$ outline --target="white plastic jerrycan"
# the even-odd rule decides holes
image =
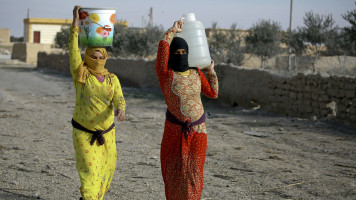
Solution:
[[[211,62],[211,58],[210,56],[209,49],[206,36],[205,29],[203,25],[200,21],[196,21],[195,14],[193,13],[190,13],[183,15],[182,20],[184,20],[184,23],[182,31],[183,32],[177,33],[177,36],[182,38],[185,39],[188,44],[189,50],[188,58],[188,62],[190,67],[196,67],[203,68],[209,66]]]

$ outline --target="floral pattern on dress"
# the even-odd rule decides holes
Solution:
[[[78,45],[78,27],[72,27],[69,43],[70,69],[73,79],[76,96],[76,103],[73,115],[73,119],[89,130],[107,130],[114,122],[114,110],[119,109],[125,110],[126,105],[119,80],[116,75],[112,74],[105,75],[105,79],[102,83],[94,76],[89,74],[85,84],[77,83],[77,70],[82,61]],[[81,185],[80,190],[81,194],[84,199],[102,199],[109,188],[116,166],[116,158],[115,128],[103,135],[105,143],[100,146],[97,140],[93,145],[90,145],[92,134],[81,131],[77,129],[73,128],[73,143],[75,151],[76,166],[79,174]]]
[[[165,194],[167,199],[186,199],[199,200],[203,189],[203,172],[207,143],[206,126],[205,122],[194,127],[188,135],[182,134],[182,126],[166,121],[161,146],[161,167],[163,179],[165,186]],[[217,76],[208,74],[208,80],[200,69],[194,70],[190,70],[190,75],[185,77],[169,68],[168,69],[169,50],[169,46],[175,34],[175,30],[171,29],[165,33],[164,38],[159,44],[156,63],[156,70],[161,89],[163,93],[168,110],[176,117],[183,122],[187,121],[192,122],[197,120],[204,114],[204,109],[201,101],[200,92],[208,97],[213,98],[217,98],[218,94],[218,85]]]

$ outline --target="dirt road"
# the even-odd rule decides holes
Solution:
[[[204,187],[202,200],[259,199],[356,199],[356,130],[312,120],[277,116],[252,109],[233,108],[206,99],[204,103],[208,117],[207,121],[208,131],[208,147],[204,175]],[[0,199],[12,200],[33,199],[49,199],[54,200],[79,199],[79,178],[76,172],[72,142],[72,128],[70,122],[74,106],[74,92],[71,78],[55,74],[39,72],[26,65],[18,65],[0,64]],[[160,169],[159,153],[164,122],[165,104],[161,94],[146,90],[124,87],[123,91],[127,102],[127,120],[122,123],[116,123],[116,139],[118,155],[117,168],[110,190],[105,199],[118,199],[122,200],[145,199],[151,200],[164,199],[164,189]]]

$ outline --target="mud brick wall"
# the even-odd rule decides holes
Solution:
[[[37,65],[37,69],[39,70],[54,71],[62,73],[66,75],[71,76],[69,65],[70,67],[69,56],[66,52],[66,54],[51,54],[44,52],[39,52],[38,54]]]
[[[148,61],[141,59],[123,59],[109,58],[106,63],[106,68],[112,73],[116,74],[120,80],[121,84],[125,86],[132,86],[142,88],[159,88],[158,78],[157,77],[155,67],[155,61]],[[69,54],[51,54],[44,52],[39,52],[38,57],[37,68],[41,70],[45,70],[49,71],[54,70],[65,74],[71,76],[70,69]]]
[[[289,77],[273,74],[265,70],[240,68],[223,64],[219,64],[215,66],[219,81],[219,100],[227,103],[233,106],[239,106],[247,108],[254,107],[260,107],[260,109],[279,114],[296,117],[326,119],[349,126],[356,127],[356,77],[330,76],[322,76],[319,74],[313,74],[305,75],[301,73],[295,76]],[[142,88],[152,88],[159,89],[159,85],[155,69],[155,61],[136,60],[128,59],[111,58],[107,60],[106,65],[109,71],[116,74],[123,86],[132,86]],[[70,75],[69,66],[69,58],[68,54],[55,54],[39,53],[37,65],[38,69],[58,71]]]
[[[351,77],[346,77],[334,76],[324,77],[319,74],[316,75],[312,74],[309,75],[299,74],[291,78],[279,77],[270,80],[269,87],[271,91],[270,101],[271,103],[267,109],[275,113],[286,114],[292,116],[304,117],[308,118],[314,116],[318,118],[324,118],[337,121],[350,126],[356,126],[356,79]]]

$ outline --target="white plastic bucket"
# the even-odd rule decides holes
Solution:
[[[182,32],[178,33],[177,32],[177,36],[182,38],[185,39],[188,44],[189,49],[188,60],[189,66],[203,68],[209,66],[211,62],[211,59],[208,45],[204,26],[203,25],[200,21],[196,21],[194,13],[189,13],[182,16],[183,21],[184,19],[184,23]]]
[[[79,39],[81,46],[112,46],[113,41],[114,29],[115,16],[116,10],[115,8],[81,8],[79,11],[79,26],[80,28]]]

